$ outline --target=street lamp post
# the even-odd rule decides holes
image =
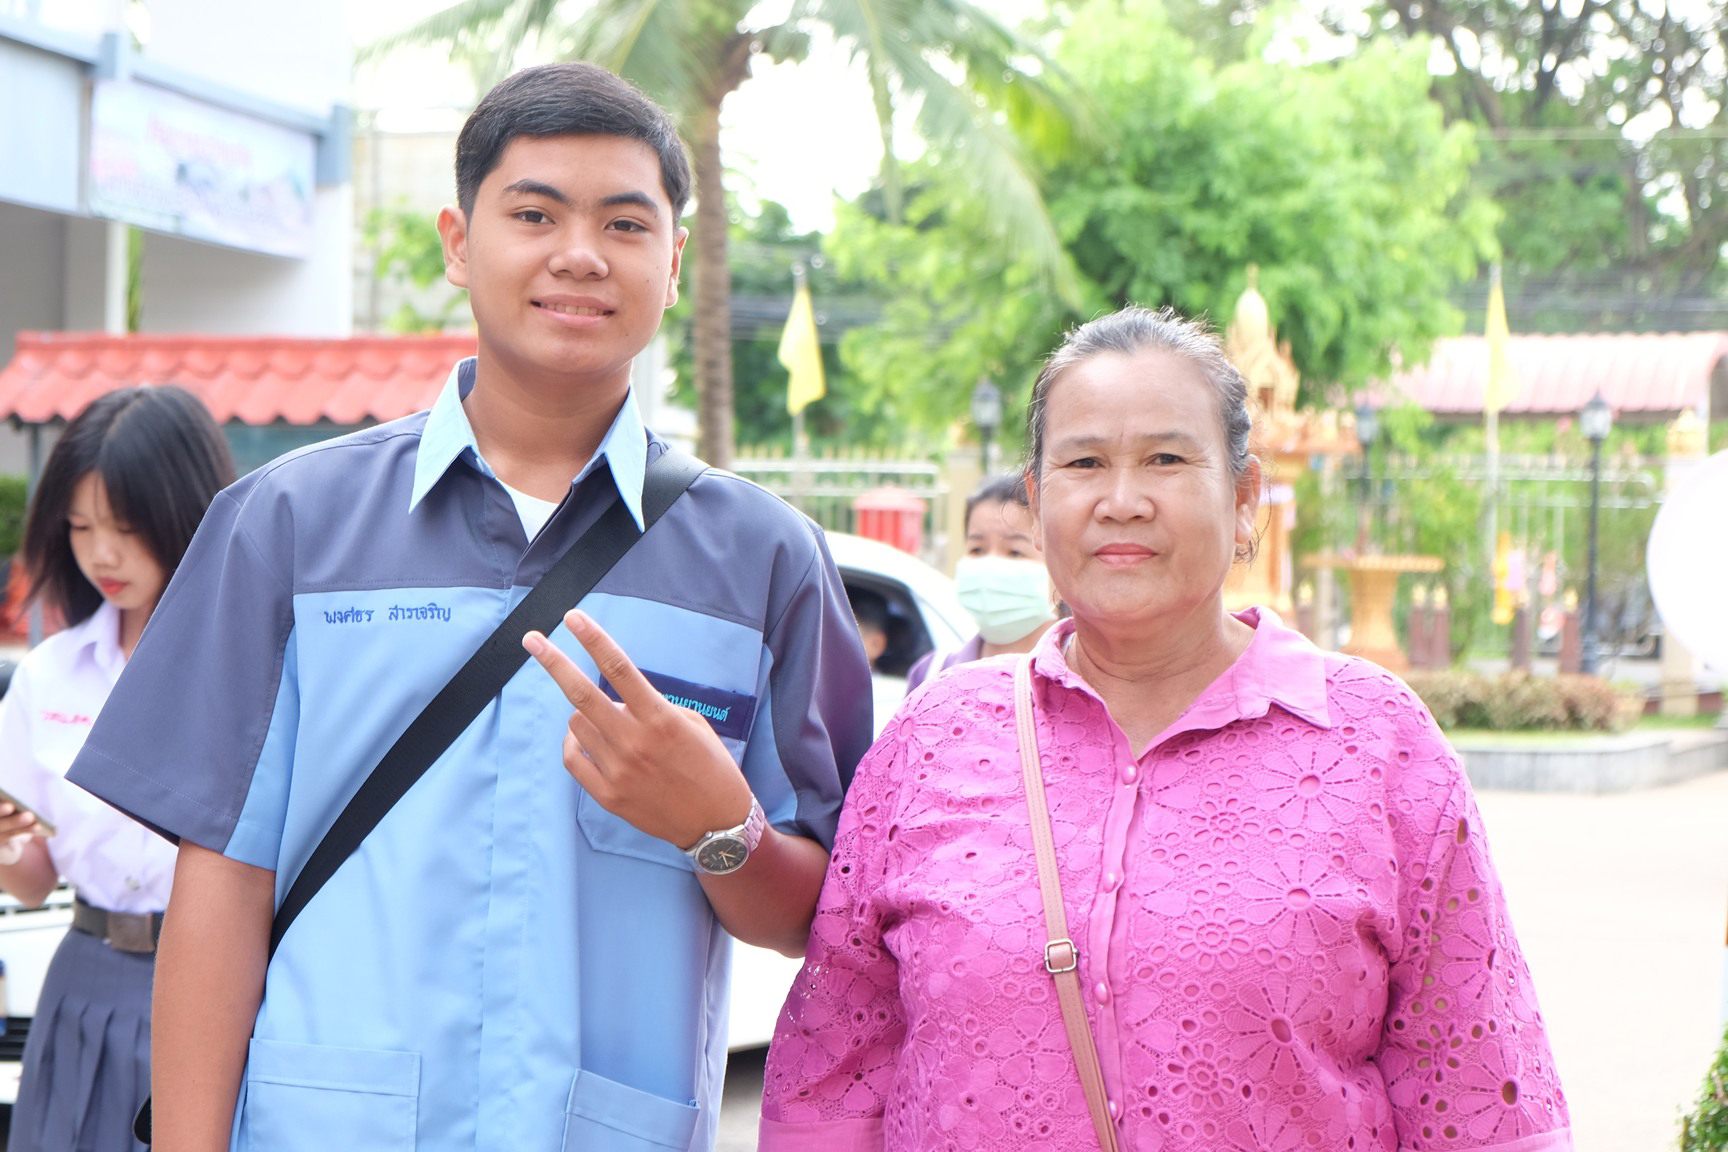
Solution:
[[[1587,565],[1587,586],[1580,658],[1580,671],[1587,675],[1596,674],[1598,651],[1598,609],[1597,586],[1601,456],[1602,447],[1612,427],[1613,411],[1598,391],[1580,412],[1581,431],[1591,445],[1591,478]]]
[[[1003,402],[1000,389],[987,375],[979,378],[972,393],[970,403],[971,416],[980,436],[982,474],[988,478],[991,472],[990,457],[990,444],[993,433],[1001,426],[1003,414]]]
[[[1360,487],[1361,495],[1356,550],[1358,554],[1366,554],[1370,549],[1370,532],[1372,487],[1371,474],[1372,448],[1379,435],[1378,409],[1371,401],[1364,399],[1355,409],[1355,432],[1361,452]]]

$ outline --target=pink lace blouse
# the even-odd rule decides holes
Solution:
[[[1051,629],[1034,655],[1037,726],[1067,909],[1112,1108],[1125,1150],[1571,1149],[1567,1114],[1529,977],[1508,920],[1471,791],[1455,755],[1408,687],[1373,665],[1318,650],[1267,612],[1246,612],[1257,633],[1243,656],[1140,756],[1062,656],[1072,622]],[[1011,656],[956,668],[907,702],[862,763],[848,797],[803,969],[783,1011],[769,1058],[760,1138],[763,1151],[1093,1149],[1097,1146],[1042,953],[1045,935],[1014,731]]]

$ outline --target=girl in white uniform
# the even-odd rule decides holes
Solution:
[[[38,906],[63,879],[77,889],[73,924],[50,965],[25,1048],[22,1083],[12,1119],[9,1152],[117,1152],[142,1148],[131,1136],[132,1117],[149,1092],[150,997],[155,941],[171,887],[174,846],[63,779],[215,494],[234,479],[234,466],[220,431],[200,401],[176,387],[119,390],[97,399],[68,426],[47,460],[26,521],[23,555],[36,597],[67,624],[31,651],[18,668],[0,708],[0,786],[27,808],[0,800],[0,886],[26,905]]]

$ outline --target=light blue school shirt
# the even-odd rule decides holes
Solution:
[[[711,1148],[724,1066],[730,946],[681,851],[609,815],[571,779],[560,760],[570,706],[545,672],[530,662],[400,802],[295,921],[269,968],[236,1119],[233,1148],[257,1152],[368,1149],[636,1151]],[[559,555],[619,495],[639,521],[644,468],[665,446],[647,434],[628,398],[592,460],[534,542],[480,454],[461,404],[474,380],[473,360],[458,365],[432,411],[301,450],[249,475],[217,498],[71,773],[71,778],[154,828],[275,872],[278,903],[329,824],[388,746]],[[870,678],[844,592],[817,526],[747,481],[707,471],[583,603],[660,689],[707,715],[777,828],[830,843],[844,782],[869,741]],[[565,631],[554,637],[592,676],[593,663]]]

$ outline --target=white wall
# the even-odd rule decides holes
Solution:
[[[0,365],[10,361],[17,332],[27,330],[54,330],[63,327],[65,236],[65,217],[0,201],[0,274]]]
[[[236,251],[152,233],[145,236],[142,273],[143,284],[142,331],[159,333],[202,332],[321,336],[347,336],[352,329],[352,204],[348,185],[319,188],[315,203],[313,251],[306,259],[288,259]]]
[[[353,330],[353,213],[350,185],[320,187],[315,198],[313,248],[307,259],[291,260],[235,251],[156,234],[145,237],[141,326],[144,331],[346,336]],[[352,54],[340,0],[301,0],[288,7],[217,0],[150,0],[150,34],[142,55],[217,84],[299,108],[321,118],[349,99]]]
[[[222,85],[324,115],[333,103],[349,103],[352,52],[341,0],[298,0],[288,5],[245,2],[241,0],[149,0],[149,34],[143,55]]]

